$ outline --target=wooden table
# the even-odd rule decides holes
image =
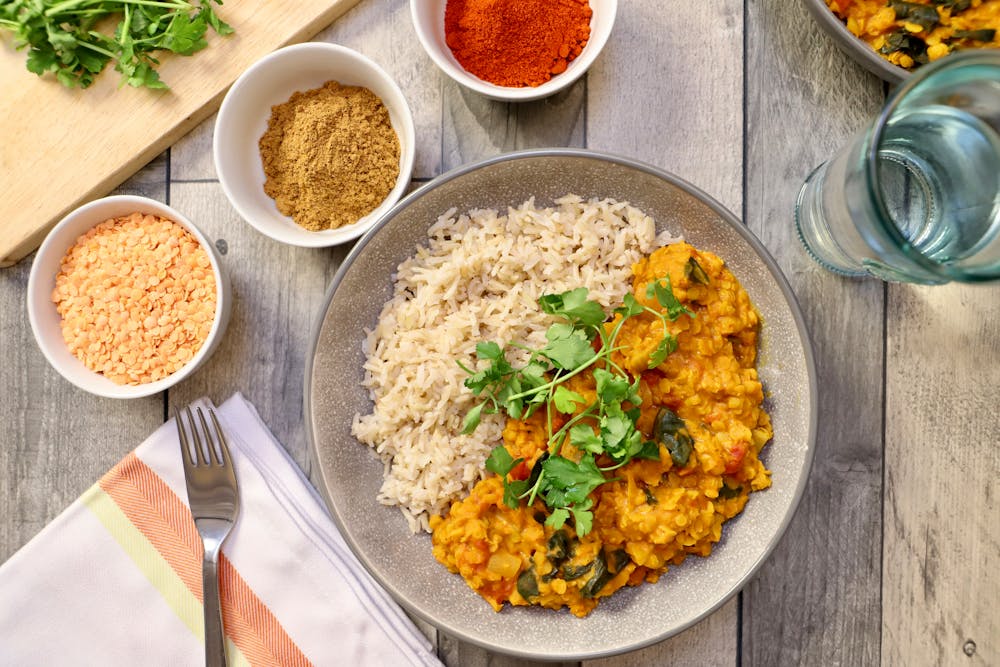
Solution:
[[[740,216],[777,259],[796,292],[812,334],[820,380],[820,424],[814,468],[801,507],[778,549],[745,589],[711,617],[678,636],[633,654],[585,663],[590,667],[645,665],[999,665],[1000,661],[1000,493],[995,481],[1000,473],[1000,287],[951,285],[931,288],[842,279],[823,271],[806,256],[795,236],[791,212],[798,187],[811,168],[834,153],[882,104],[887,88],[835,49],[798,2],[786,0],[722,0],[691,2],[623,1],[610,43],[589,74],[566,92],[540,102],[517,105],[494,103],[458,87],[435,68],[416,41],[406,0],[367,0],[316,38],[344,44],[374,57],[396,78],[413,108],[418,140],[414,184],[470,161],[522,147],[579,146],[622,154],[665,168],[707,191]],[[48,366],[31,336],[24,305],[30,258],[0,273],[0,562],[14,552],[179,406],[203,394],[219,402],[237,390],[244,392],[297,461],[308,466],[302,410],[304,357],[325,290],[349,246],[317,251],[279,245],[251,229],[230,207],[215,176],[210,153],[211,118],[119,188],[169,202],[225,246],[236,298],[232,320],[221,347],[203,370],[163,395],[127,402],[98,399],[72,387]],[[529,665],[485,652],[424,627],[448,665]],[[68,155],[65,168],[82,166]]]

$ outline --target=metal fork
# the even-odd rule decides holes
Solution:
[[[206,667],[225,667],[226,663],[223,627],[219,600],[218,557],[222,544],[232,529],[240,507],[238,487],[233,464],[225,437],[214,411],[208,409],[214,428],[214,436],[200,407],[196,409],[199,421],[195,419],[189,406],[183,412],[175,410],[175,416],[181,447],[189,504],[198,532],[204,544],[203,571],[203,589]],[[185,427],[182,417],[185,413],[189,424]]]

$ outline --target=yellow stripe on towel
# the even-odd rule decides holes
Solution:
[[[154,471],[131,452],[104,476],[87,494],[101,500],[84,500],[105,526],[199,639],[203,638],[201,575],[203,546],[188,507]],[[219,555],[220,598],[230,660],[237,664],[250,666],[279,665],[283,667],[306,667],[312,665],[272,612],[258,597],[224,554]],[[196,604],[193,623],[188,608],[192,601]],[[166,589],[160,587],[161,583],[170,583]],[[182,594],[180,588],[186,589],[188,597]]]
[[[96,483],[81,497],[84,503],[104,526],[183,622],[202,641],[204,636],[202,603],[183,582],[177,573],[130,520],[108,494]]]

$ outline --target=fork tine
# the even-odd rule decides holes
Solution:
[[[218,437],[219,450],[221,451],[222,459],[220,462],[221,465],[231,466],[231,462],[232,460],[229,452],[227,440],[215,413],[213,409],[208,409]]]
[[[192,437],[197,457],[197,465],[207,465],[208,461],[206,460],[205,453],[201,437],[197,428],[197,424],[189,406],[185,410],[187,415],[191,430]]]
[[[207,452],[207,457],[206,464],[222,465],[216,445],[215,438],[213,438],[203,411],[200,407],[196,409],[202,426],[202,432],[206,440]]]
[[[184,454],[185,464],[191,466],[196,465],[192,457],[190,442],[187,437],[185,428],[183,422],[181,413],[176,407],[174,411],[175,417],[175,421],[178,432],[179,438]]]

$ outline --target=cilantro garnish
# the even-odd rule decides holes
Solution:
[[[65,87],[88,87],[110,61],[121,75],[121,83],[136,87],[166,88],[155,69],[159,63],[153,52],[167,51],[187,56],[206,47],[205,35],[210,26],[218,35],[228,35],[234,30],[214,13],[213,4],[223,4],[220,0],[11,0],[0,4],[0,28],[13,32],[15,48],[28,50],[27,69],[40,76],[51,71]],[[118,17],[117,26],[111,34],[94,29],[107,17]]]
[[[694,313],[679,302],[667,277],[648,284],[646,298],[655,299],[664,312],[643,305],[629,292],[615,311],[620,317],[613,326],[604,326],[608,317],[598,302],[588,299],[588,289],[580,288],[539,298],[543,311],[560,319],[546,330],[546,346],[531,352],[524,366],[516,369],[506,358],[507,349],[494,342],[479,342],[475,351],[482,368],[475,371],[459,363],[469,375],[463,384],[482,400],[466,414],[463,433],[473,433],[484,413],[505,413],[512,419],[526,418],[544,405],[548,416],[547,451],[537,460],[527,480],[507,479],[510,472],[524,460],[514,459],[504,446],[495,447],[487,460],[486,469],[504,478],[504,502],[512,508],[540,497],[551,510],[544,523],[558,529],[572,517],[577,534],[584,535],[591,531],[593,519],[591,492],[612,479],[605,475],[636,458],[659,459],[658,442],[645,439],[636,427],[641,401],[638,381],[610,359],[625,320],[646,312],[660,319],[663,334],[648,361],[650,369],[660,365],[678,344],[666,325],[684,314],[694,318]],[[597,399],[592,402],[565,386],[567,379],[592,368]],[[583,454],[578,462],[560,455],[561,444],[567,440]],[[553,429],[553,411],[570,416],[560,428]],[[598,458],[609,463],[598,466]]]

